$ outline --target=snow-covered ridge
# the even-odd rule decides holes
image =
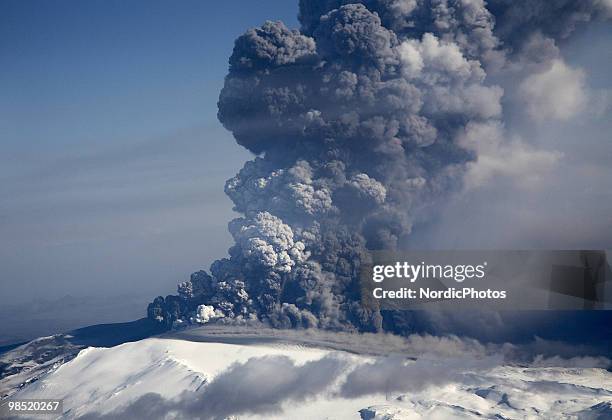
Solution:
[[[89,347],[110,347],[130,341],[136,341],[163,332],[158,325],[147,319],[141,319],[132,322],[94,325],[51,336],[41,337],[13,348],[4,348],[0,350],[0,400],[11,395],[18,389],[31,383],[75,357],[83,349]]]
[[[281,340],[277,337],[237,340],[233,332],[234,340],[220,339],[216,342],[208,335],[197,341],[186,340],[184,336],[163,336],[124,344],[110,348],[86,348],[76,357],[18,391],[15,398],[64,398],[65,418],[162,418],[170,412],[169,418],[271,418],[330,419],[493,418],[604,418],[612,414],[612,374],[602,368],[567,366],[540,366],[507,365],[501,357],[460,347],[460,340],[445,354],[439,350],[452,347],[450,342],[437,345],[435,340],[425,343],[432,349],[419,348],[417,357],[408,358],[398,352],[390,356],[363,351],[358,354],[313,344],[316,337],[312,335],[300,342],[295,338]],[[193,338],[198,335],[196,330],[184,332]],[[343,343],[349,338],[338,338]]]

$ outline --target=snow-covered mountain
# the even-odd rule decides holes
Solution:
[[[387,335],[361,335],[221,328],[209,327],[162,335],[109,347],[88,347],[79,351],[75,357],[52,361],[36,379],[11,392],[13,398],[64,398],[64,418],[255,418],[346,419],[547,418],[612,419],[612,373],[603,368],[608,361],[602,358],[536,358],[528,364],[509,363],[502,350],[481,345],[477,342],[451,337],[412,336],[405,339]],[[1,382],[3,386],[16,379],[8,375]],[[27,351],[25,346],[12,351]]]

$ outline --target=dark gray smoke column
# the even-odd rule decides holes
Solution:
[[[502,88],[487,84],[487,69],[503,67],[508,54],[494,31],[495,19],[482,1],[367,0],[355,5],[344,1],[300,1],[301,31],[290,30],[282,22],[266,22],[262,27],[250,30],[236,41],[224,87],[219,98],[219,119],[241,145],[258,155],[226,184],[226,192],[243,216],[228,225],[235,242],[227,257],[212,264],[211,275],[195,272],[190,281],[179,286],[179,297],[158,298],[149,308],[149,316],[169,323],[217,317],[238,321],[258,318],[277,326],[379,330],[382,326],[382,315],[364,311],[359,304],[358,269],[367,249],[394,249],[411,230],[412,223],[428,211],[448,191],[460,185],[466,164],[476,158],[474,152],[461,147],[458,140],[468,125],[500,120]],[[501,15],[512,15],[510,3],[497,2]],[[196,314],[197,305],[210,305],[205,314]]]

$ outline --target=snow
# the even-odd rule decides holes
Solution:
[[[353,368],[379,360],[381,356],[360,355],[332,349],[277,342],[232,343],[187,341],[183,339],[158,337],[124,344],[110,348],[86,348],[76,357],[17,392],[14,398],[64,398],[64,418],[76,418],[88,413],[108,414],[150,392],[157,393],[169,400],[180,398],[183,391],[202,392],[216,377],[234,364],[265,356],[287,356],[298,366],[332,356],[346,363],[346,370],[330,388],[310,399],[280,401],[276,410],[254,413],[236,413],[239,418],[276,418],[323,419],[432,419],[493,417],[512,418],[595,418],[599,415],[610,415],[612,403],[612,373],[600,368],[533,367],[499,365],[477,370],[467,369],[446,382],[433,384],[424,383],[408,391],[363,395],[356,398],[341,397],[338,387]],[[418,362],[404,361],[409,364]]]
[[[35,381],[41,376],[75,357],[80,349],[77,345],[71,343],[68,335],[55,335],[53,336],[41,337],[31,341],[12,350],[5,354],[0,355],[0,371],[2,380],[0,380],[0,397],[10,396],[14,391],[20,387]]]

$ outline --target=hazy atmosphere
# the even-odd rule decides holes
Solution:
[[[248,156],[216,120],[217,102],[234,39],[246,29],[273,17],[296,23],[297,5],[287,1],[264,1],[257,9],[246,9],[241,2],[228,2],[106,1],[79,2],[3,1],[0,17],[0,55],[2,60],[0,108],[0,133],[3,151],[0,155],[0,305],[36,298],[53,299],[64,296],[136,294],[146,297],[172,289],[179,280],[226,252],[231,239],[225,226],[232,217],[230,200],[223,193],[224,181],[236,172]]]

